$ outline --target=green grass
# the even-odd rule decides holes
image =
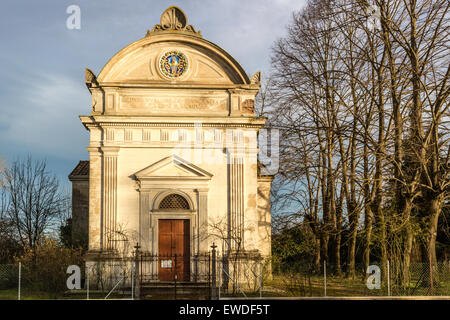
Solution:
[[[25,290],[21,290],[21,300],[41,300],[54,299],[54,295],[52,295],[48,293],[36,291]],[[3,289],[5,290],[0,290],[0,300],[18,300],[18,290],[16,289]]]
[[[264,296],[270,296],[271,293],[274,296],[310,296],[317,297],[324,296],[324,280],[322,275],[311,276],[311,286],[308,278],[298,276],[294,277],[290,277],[285,275],[273,275],[273,279],[265,281],[265,285]],[[387,295],[387,286],[382,285],[381,289],[376,289],[370,290],[367,288],[364,280],[360,278],[353,279],[342,277],[332,276],[327,279],[327,296],[382,296]],[[391,295],[431,295],[428,287],[417,286],[415,290],[416,282],[412,281],[409,288],[409,293],[405,294],[403,289],[399,289],[395,285],[391,285]],[[433,295],[439,296],[446,295],[450,295],[450,280],[441,281],[440,286],[434,289]]]
[[[324,296],[324,283],[322,275],[311,276],[311,287],[308,278],[298,276],[294,277],[285,275],[273,275],[272,279],[264,281],[263,297],[268,297],[320,297]],[[330,276],[327,280],[327,296],[335,297],[370,296],[387,296],[387,289],[384,285],[380,290],[369,290],[366,286],[364,280],[360,278],[355,279],[351,279],[343,277]],[[34,291],[25,288],[21,290],[21,300],[28,300],[65,299],[86,299],[86,290],[67,291],[56,295],[44,292]],[[404,290],[394,286],[391,287],[391,295],[395,296],[408,295],[422,296],[432,295],[428,287],[417,285],[417,281],[412,280],[406,294]],[[433,296],[446,296],[450,295],[450,282],[447,278],[445,281],[441,281],[439,287],[434,287]],[[0,290],[0,300],[17,300],[18,296],[16,288]],[[90,299],[104,299],[108,292],[90,290]],[[123,295],[119,292],[115,292],[107,298],[111,299],[131,298],[129,294]],[[243,290],[248,297],[259,297],[259,288],[253,291],[247,290]],[[221,297],[232,296],[231,292],[226,293],[221,289]],[[243,297],[241,292],[237,290],[234,296]]]
[[[21,292],[21,300],[65,300],[82,299],[86,299],[87,295],[85,290],[74,291],[72,292],[68,291],[63,293],[53,294],[49,293],[24,289]],[[0,291],[0,300],[18,300],[18,293],[17,289],[4,289]],[[104,299],[108,293],[97,291],[92,290],[89,294],[89,299]],[[112,293],[107,299],[119,299],[124,298],[122,294]],[[124,296],[127,298],[131,298],[132,297]]]
[[[315,275],[310,278],[298,275],[292,275],[274,274],[271,280],[264,280],[264,286],[262,294],[265,297],[322,297],[325,295],[324,288],[324,280],[322,275]],[[334,275],[330,275],[327,279],[327,290],[326,295],[329,297],[353,297],[362,296],[366,297],[377,296],[388,296],[388,291],[387,286],[383,284],[381,289],[368,289],[364,279],[360,277],[353,279],[342,276],[338,277]],[[446,296],[450,295],[450,282],[447,278],[445,281],[441,281],[439,287],[434,288],[433,294],[429,291],[429,287],[418,286],[414,289],[417,282],[411,281],[410,287],[406,290],[398,287],[391,283],[391,296]],[[254,291],[248,290],[244,290],[245,294],[250,297],[259,297],[259,288]],[[236,294],[221,292],[222,297],[230,296],[243,297],[242,293],[237,289],[235,293]]]

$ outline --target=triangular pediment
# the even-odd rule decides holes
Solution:
[[[164,158],[139,171],[134,174],[138,180],[145,180],[155,178],[172,178],[183,179],[181,178],[190,179],[209,179],[213,176],[208,172],[179,157],[175,155],[173,155]]]

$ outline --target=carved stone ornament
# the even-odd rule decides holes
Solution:
[[[85,71],[85,82],[88,88],[92,87],[93,85],[97,85],[97,80],[95,75],[90,69],[86,68]]]
[[[252,99],[246,99],[242,104],[242,112],[244,113],[248,113],[253,114],[254,112],[254,100]]]
[[[146,36],[150,36],[155,33],[165,31],[175,31],[186,32],[194,34],[194,35],[202,37],[201,32],[195,30],[193,26],[187,24],[187,18],[184,12],[179,8],[175,6],[171,6],[165,10],[161,16],[160,23],[155,25],[151,31],[148,30]]]
[[[260,84],[261,82],[261,71],[259,71],[255,73],[251,78],[251,84]]]
[[[141,181],[136,178],[135,177],[134,183],[135,181],[135,189],[138,191],[140,191],[141,187]]]

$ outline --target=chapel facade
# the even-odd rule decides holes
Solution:
[[[92,108],[89,115],[80,116],[81,121],[89,133],[89,161],[81,161],[69,177],[73,185],[73,235],[88,237],[88,262],[104,255],[112,255],[138,243],[141,251],[164,256],[179,255],[192,256],[208,252],[214,242],[220,255],[235,251],[250,252],[265,257],[270,256],[271,246],[270,188],[273,177],[261,174],[258,163],[258,132],[264,125],[267,118],[255,116],[254,99],[260,88],[260,72],[249,77],[235,59],[218,46],[203,38],[201,33],[187,23],[186,15],[177,7],[168,7],[161,16],[161,21],[141,39],[122,49],[109,60],[98,75],[86,68],[86,84],[92,96]]]

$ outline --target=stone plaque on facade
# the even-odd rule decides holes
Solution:
[[[149,111],[161,112],[166,111],[172,112],[177,111],[227,111],[227,101],[226,97],[179,97],[175,96],[159,97],[128,95],[122,95],[120,102],[120,109],[146,109],[147,113]]]

